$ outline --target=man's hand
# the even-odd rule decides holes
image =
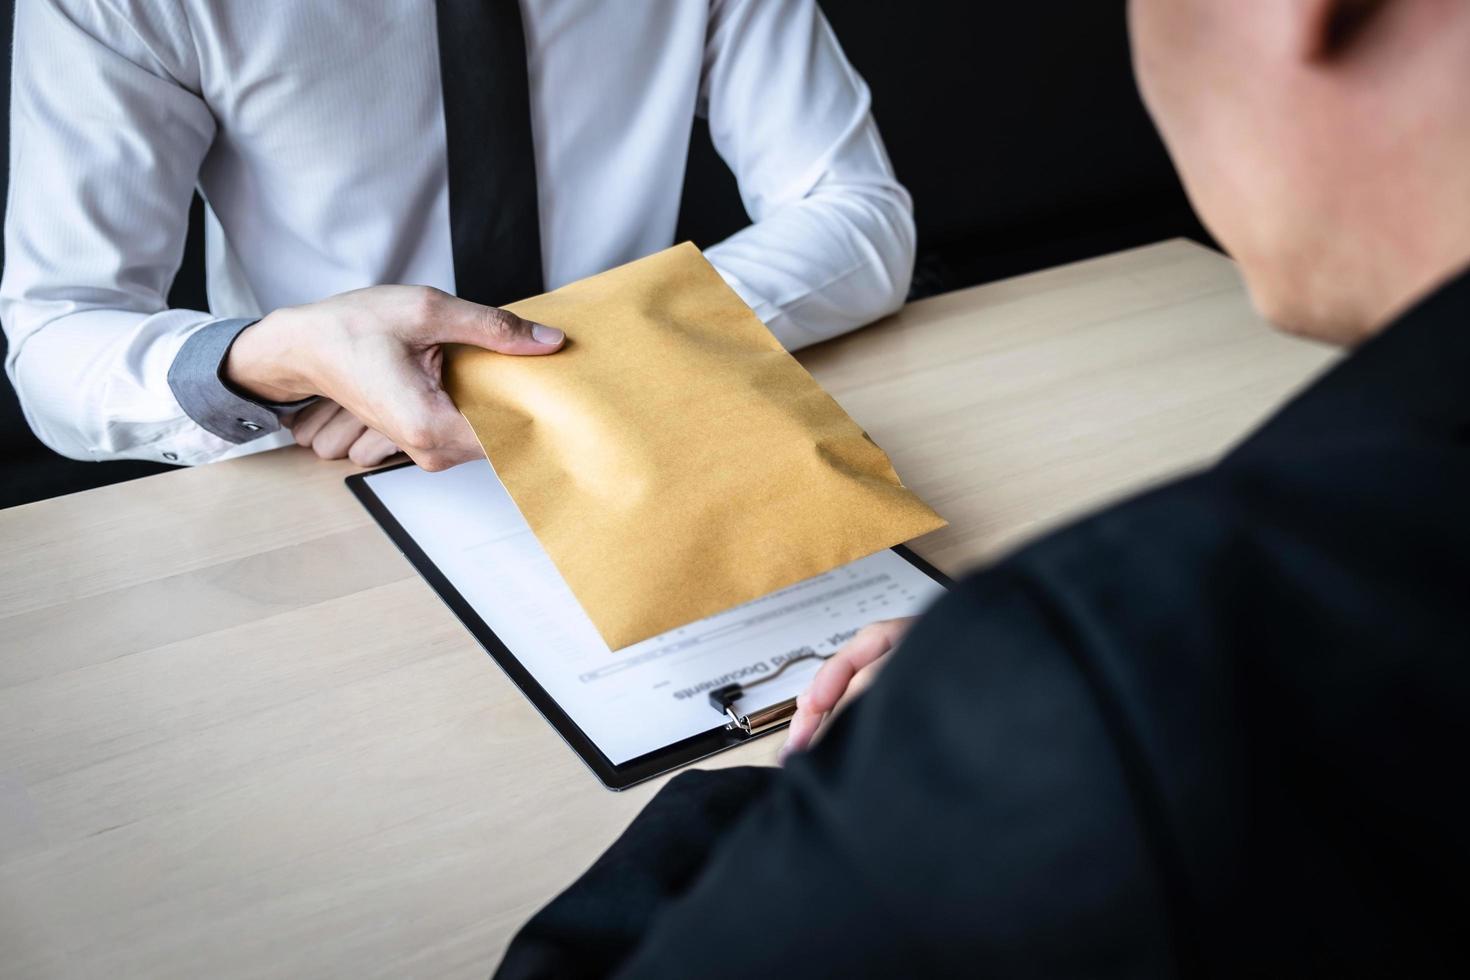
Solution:
[[[286,421],[298,445],[312,449],[321,459],[336,459],[349,458],[358,465],[365,467],[376,466],[400,451],[387,437],[365,425],[349,412],[328,399],[322,399],[308,406]]]
[[[441,470],[484,455],[472,431],[441,385],[442,344],[459,343],[513,355],[542,355],[558,351],[566,340],[561,330],[526,321],[506,311],[471,303],[426,286],[376,286],[341,294],[316,303],[279,309],[243,331],[229,350],[223,375],[234,386],[269,401],[288,402],[319,394],[336,403],[351,420],[407,453],[425,470]]]
[[[885,661],[884,656],[891,651],[914,622],[913,617],[876,622],[862,629],[821,666],[806,690],[798,698],[797,709],[790,723],[787,740],[780,753],[782,763],[790,754],[806,749],[824,732],[830,719],[871,684]]]

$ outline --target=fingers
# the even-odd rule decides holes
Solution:
[[[846,691],[836,707],[829,714],[829,719],[839,715],[868,689],[879,674],[887,660],[879,659],[860,670],[854,675]]]
[[[528,321],[506,310],[473,303],[442,293],[425,299],[426,307],[420,312],[429,341],[435,343],[461,343],[506,354],[521,355],[541,355],[553,353],[564,345],[565,335],[560,329]]]
[[[397,446],[385,436],[375,430],[367,429],[352,445],[348,453],[349,459],[357,465],[365,467],[375,466],[394,455],[399,451]]]
[[[820,668],[805,691],[797,698],[797,708],[788,727],[787,741],[777,759],[783,763],[793,753],[805,750],[819,737],[832,714],[869,685],[882,662],[881,658],[893,648],[912,623],[912,619],[878,621],[859,631]]]
[[[322,459],[341,459],[346,457],[350,448],[367,430],[367,426],[346,410],[338,410],[317,432],[311,441],[311,448]]]
[[[807,705],[803,706],[799,697],[797,710],[789,724],[787,742],[778,754],[778,763],[783,764],[790,755],[807,749],[822,739],[836,717],[871,685],[885,661],[877,659],[853,673],[845,689],[833,707],[827,710],[819,710]]]
[[[292,420],[291,428],[299,445],[310,448],[322,459],[349,458],[359,466],[375,466],[398,452],[398,448],[390,439],[365,425],[349,412],[329,400],[323,400],[304,409]]]
[[[908,621],[891,620],[872,624],[859,631],[830,659],[823,664],[802,696],[813,710],[824,712],[832,710],[847,690],[855,674],[890,651],[903,629],[895,625]]]
[[[297,412],[289,424],[298,445],[304,448],[311,446],[312,441],[320,430],[340,409],[336,402],[329,399],[322,399]]]
[[[790,721],[787,733],[787,740],[778,754],[778,763],[782,765],[791,754],[805,750],[811,744],[826,714],[801,707],[799,702],[797,710]]]
[[[817,714],[823,714],[835,708],[856,672],[862,666],[876,659],[876,655],[865,657],[860,664],[845,649],[823,664],[806,690],[798,697],[798,702]],[[863,651],[865,654],[872,644],[866,644]]]

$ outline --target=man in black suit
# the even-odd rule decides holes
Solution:
[[[1125,503],[1050,536],[961,584],[911,629],[898,655],[882,657],[901,625],[882,626],[826,667],[805,700],[792,745],[800,749],[863,665],[891,660],[877,684],[783,769],[690,773],[675,779],[585,877],[528,923],[507,954],[502,974],[1011,976],[1464,975],[1470,956],[1460,912],[1470,895],[1464,779],[1470,697],[1470,94],[1470,8],[1460,0],[1133,0],[1131,20],[1140,83],[1203,217],[1240,263],[1258,307],[1281,327],[1355,348],[1348,357],[1213,469]]]

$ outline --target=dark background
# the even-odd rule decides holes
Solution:
[[[912,299],[1182,234],[1207,242],[1138,99],[1131,74],[1124,19],[1125,0],[1057,0],[1044,4],[995,4],[941,0],[899,5],[890,0],[826,0],[824,9],[848,55],[873,90],[874,112],[898,174],[914,197],[920,245]],[[8,382],[0,383],[0,507],[158,472],[168,467],[150,462],[82,463],[56,456],[30,435]],[[732,179],[700,123],[693,136],[678,237],[709,246],[748,223]],[[204,310],[201,214],[197,201],[188,248],[170,298],[172,305]],[[4,51],[10,51],[11,2],[2,0]],[[0,76],[0,105],[9,105],[9,66]],[[8,115],[0,125],[8,148]]]

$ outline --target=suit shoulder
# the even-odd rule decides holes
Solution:
[[[1190,476],[1101,509],[1024,546],[1005,562],[1025,576],[1076,587],[1091,581],[1112,582],[1121,576],[1172,577],[1199,573],[1253,533],[1249,492],[1230,476],[1214,470]]]

